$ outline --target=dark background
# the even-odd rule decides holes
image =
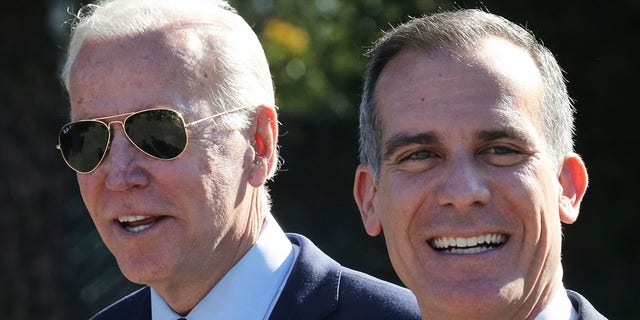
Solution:
[[[258,33],[270,59],[280,106],[283,169],[270,185],[274,202],[273,213],[285,230],[304,234],[342,264],[398,283],[387,257],[383,239],[366,236],[352,197],[352,183],[357,160],[357,109],[365,60],[361,53],[382,31],[411,17],[443,8],[481,6],[533,30],[555,54],[567,74],[569,90],[577,105],[577,149],[589,167],[590,185],[577,223],[564,227],[565,286],[583,293],[609,319],[634,319],[640,301],[638,292],[639,242],[634,234],[639,228],[637,149],[640,136],[637,131],[638,21],[640,2],[629,0],[606,1],[550,0],[459,2],[454,5],[446,1],[404,1],[400,4],[381,0],[237,0],[232,2]],[[84,319],[136,287],[122,278],[112,257],[101,242],[82,203],[73,172],[66,167],[55,148],[57,131],[67,120],[68,104],[58,76],[67,36],[67,7],[74,13],[80,7],[78,2],[59,0],[34,0],[24,3],[12,1],[0,7],[0,121],[1,125],[0,256],[0,319]]]

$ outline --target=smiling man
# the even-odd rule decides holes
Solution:
[[[265,185],[277,169],[278,124],[272,80],[265,54],[254,32],[227,2],[210,0],[116,0],[98,2],[82,9],[75,22],[63,75],[71,106],[71,122],[63,126],[59,134],[59,148],[66,163],[75,171],[84,202],[101,238],[115,258],[122,273],[132,282],[144,285],[141,289],[102,310],[94,319],[298,319],[418,319],[419,312],[415,296],[407,289],[343,267],[323,253],[309,240],[301,235],[284,233],[271,213],[269,195]]]
[[[584,297],[563,287],[561,257],[561,223],[574,223],[589,180],[584,163],[573,150],[573,109],[560,68],[551,53],[528,31],[500,17],[478,10],[458,10],[413,19],[385,34],[371,49],[360,113],[360,165],[356,171],[354,193],[367,233],[373,237],[383,232],[393,266],[401,279],[417,296],[423,319],[604,319]]]

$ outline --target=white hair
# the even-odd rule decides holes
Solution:
[[[244,112],[234,112],[216,120],[218,125],[226,128],[242,130],[248,128],[256,106],[262,104],[275,105],[273,84],[267,60],[262,47],[256,35],[246,21],[238,15],[233,7],[223,0],[102,0],[82,8],[75,17],[65,65],[61,77],[68,92],[70,88],[70,74],[84,41],[101,42],[126,38],[133,38],[154,31],[178,32],[184,47],[184,82],[184,92],[195,99],[189,107],[218,112],[247,106]],[[270,177],[274,175],[278,165],[274,165]]]

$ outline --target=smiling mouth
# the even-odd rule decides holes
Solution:
[[[149,228],[161,219],[161,217],[141,216],[124,216],[117,219],[121,226],[127,231],[135,233],[140,232]]]
[[[473,254],[480,253],[496,249],[508,241],[508,235],[504,234],[492,233],[494,234],[487,234],[473,237],[465,238],[442,237],[438,237],[428,240],[428,244],[435,250],[440,252],[458,254]]]

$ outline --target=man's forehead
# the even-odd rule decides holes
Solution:
[[[154,73],[158,75],[169,74],[177,75],[184,64],[184,57],[167,43],[163,35],[156,33],[134,38],[121,38],[101,41],[87,40],[82,46],[70,70],[70,82],[71,86],[90,81],[94,81],[125,71],[133,75]],[[161,82],[162,79],[155,79]]]
[[[443,103],[455,106],[458,102],[462,105],[470,104],[494,108],[498,116],[509,121],[525,114],[532,120],[539,115],[538,109],[541,103],[543,89],[541,76],[534,61],[526,51],[505,40],[489,38],[485,41],[476,53],[456,56],[446,52],[426,52],[414,49],[402,51],[387,64],[381,74],[374,93],[381,118],[385,120],[396,117],[401,110],[410,109],[427,108]],[[518,57],[505,57],[501,50],[504,49],[508,55],[517,53]],[[456,113],[453,109],[446,114]]]

